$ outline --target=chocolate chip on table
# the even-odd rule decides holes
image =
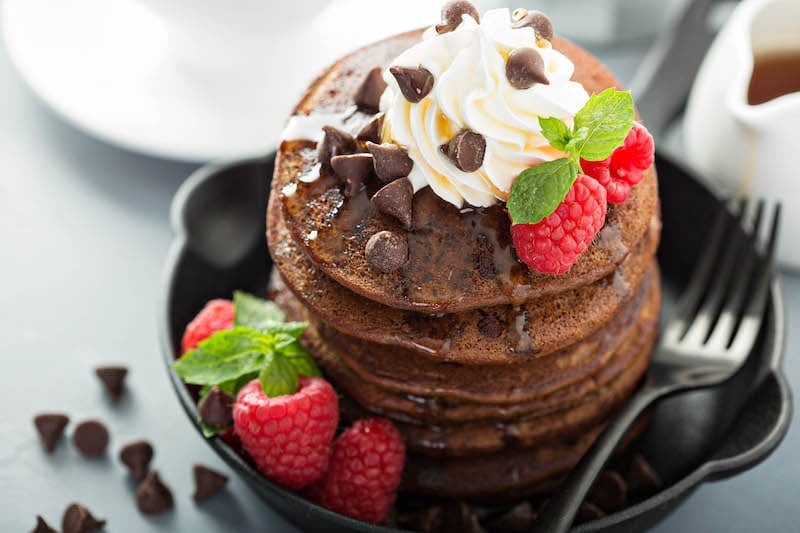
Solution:
[[[69,419],[66,415],[58,413],[42,413],[34,417],[34,423],[45,451],[49,453],[53,451],[62,434],[64,429],[68,423]]]
[[[453,0],[444,4],[441,11],[441,23],[436,25],[435,29],[438,34],[442,34],[452,31],[457,28],[462,21],[462,15],[466,14],[472,17],[476,22],[480,23],[480,16],[478,11],[474,5],[470,2],[465,0]]]
[[[448,157],[458,169],[467,172],[473,172],[479,169],[483,163],[486,147],[486,143],[485,138],[481,135],[472,131],[462,131],[447,143],[446,153]]]
[[[75,429],[72,436],[73,442],[80,453],[86,457],[92,458],[101,456],[105,453],[109,440],[109,433],[103,424],[96,420],[87,420],[79,424]]]
[[[408,176],[413,168],[413,161],[404,149],[397,145],[390,143],[378,144],[367,141],[366,146],[369,153],[373,155],[375,172],[379,179],[384,182],[388,182],[395,179]]]
[[[374,166],[374,160],[373,155],[366,153],[354,154],[336,156],[331,159],[331,165],[335,173],[345,184],[344,195],[347,197],[353,197],[360,191],[367,177],[372,174]]]
[[[223,391],[219,387],[215,386],[198,402],[198,412],[201,420],[208,425],[215,428],[225,428],[233,424],[232,407],[234,403],[234,399]]]
[[[143,480],[147,473],[149,464],[152,459],[154,452],[152,445],[148,442],[144,440],[137,440],[126,445],[120,450],[119,457],[120,461],[130,470],[131,474],[136,480]]]
[[[127,374],[128,370],[125,366],[102,366],[95,369],[96,374],[103,384],[110,397],[112,402],[116,402],[120,398],[124,384],[124,380]]]
[[[580,524],[601,518],[607,515],[605,512],[597,506],[590,502],[583,501],[576,515],[574,523],[575,525]]]
[[[659,491],[663,486],[663,482],[658,474],[641,454],[637,454],[633,458],[628,467],[625,479],[627,483],[630,494],[638,498],[647,497]]]
[[[417,103],[430,93],[434,85],[434,75],[428,70],[421,65],[415,68],[411,67],[391,66],[389,71],[396,79],[401,92],[406,99],[412,103]]]
[[[37,515],[36,519],[37,521],[35,526],[31,533],[57,533],[57,531],[53,528],[43,519],[41,515]]]
[[[526,89],[537,83],[548,85],[550,83],[545,74],[543,60],[541,56],[535,49],[528,47],[522,47],[513,50],[510,54],[506,63],[505,74],[511,86],[516,89]]]
[[[386,273],[392,272],[401,268],[407,263],[409,256],[408,244],[406,238],[402,235],[388,231],[382,231],[373,235],[368,241],[365,248],[365,252],[367,260],[372,267],[381,272]]]
[[[516,9],[511,17],[515,20],[512,27],[516,29],[524,27],[533,27],[537,39],[551,41],[554,35],[554,31],[552,23],[548,17],[542,12],[534,10],[529,11],[525,9]]]
[[[627,484],[620,474],[611,469],[606,469],[600,474],[587,495],[587,500],[600,508],[606,513],[612,513],[624,507],[626,503],[627,489]]]
[[[169,510],[174,506],[173,497],[170,490],[160,479],[156,470],[151,470],[139,485],[136,491],[136,499],[137,505],[141,512],[151,515],[160,514]]]
[[[354,152],[356,149],[355,139],[348,133],[331,126],[323,126],[323,138],[318,147],[318,159],[322,164],[329,165],[331,158],[338,155],[342,155]]]
[[[354,102],[359,109],[370,112],[377,112],[379,108],[379,104],[381,96],[387,86],[382,76],[382,72],[380,67],[375,67],[368,73],[354,96]]]
[[[195,484],[195,490],[193,494],[193,499],[197,502],[202,502],[209,498],[215,494],[227,484],[228,477],[208,467],[198,464],[193,464],[193,473]]]
[[[107,521],[103,519],[97,519],[90,513],[88,509],[79,503],[71,503],[66,509],[63,515],[61,528],[63,533],[89,533],[102,529]]]
[[[376,192],[371,199],[371,201],[379,211],[395,218],[407,229],[411,229],[412,216],[413,186],[408,178],[399,178],[386,185]]]
[[[381,133],[384,114],[380,114],[374,117],[359,130],[356,135],[356,140],[364,142],[372,142],[378,144],[381,142]]]

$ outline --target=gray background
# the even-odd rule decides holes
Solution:
[[[140,157],[96,141],[59,120],[30,93],[12,69],[4,50],[0,50],[0,284],[2,361],[0,395],[0,532],[31,530],[38,512],[56,527],[68,501],[82,500],[97,515],[109,519],[107,531],[292,531],[291,527],[263,504],[237,479],[232,479],[226,491],[198,507],[189,498],[192,489],[191,464],[198,461],[231,474],[202,441],[181,410],[167,380],[157,341],[156,305],[160,297],[162,264],[172,236],[168,220],[170,200],[181,182],[196,166]],[[797,491],[800,480],[800,437],[796,423],[779,449],[761,465],[730,480],[704,485],[682,506],[655,531],[797,531]],[[112,437],[109,455],[105,460],[84,460],[64,441],[51,456],[42,452],[30,419],[35,413],[48,410],[66,411],[74,421],[97,416],[108,424]],[[154,519],[138,514],[133,501],[134,487],[115,457],[120,446],[133,438],[147,438],[157,447],[153,465],[175,492],[175,511]],[[794,390],[800,390],[800,275],[781,274],[789,309],[786,369]],[[96,364],[118,362],[130,365],[129,390],[119,405],[108,404],[92,371]],[[597,52],[623,80],[629,80],[645,47],[638,45]]]

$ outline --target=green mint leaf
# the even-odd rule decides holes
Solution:
[[[552,146],[561,151],[566,152],[568,146],[572,139],[572,133],[566,123],[559,119],[554,117],[549,117],[545,118],[539,117],[539,124],[542,131],[542,135],[549,141]]]
[[[263,392],[269,397],[273,397],[296,393],[298,386],[298,376],[297,371],[292,363],[285,357],[277,353],[272,355],[262,369],[259,375],[259,378]]]
[[[255,330],[235,325],[234,329],[219,331],[198,344],[198,347],[186,353],[172,365],[176,373],[187,383],[202,385],[218,385],[237,380],[243,376],[257,374],[263,366],[267,355],[272,353],[274,346],[274,339]]]
[[[284,335],[288,336],[293,339],[299,338],[308,326],[308,322],[266,322],[263,330],[264,332],[277,337]]]
[[[574,121],[574,132],[578,132],[585,127],[587,133],[585,139],[572,145],[570,152],[576,156],[591,161],[598,161],[608,158],[616,148],[622,145],[633,124],[635,114],[633,100],[630,91],[620,91],[613,88],[609,88],[598,94],[592,95],[584,106],[576,115]]]
[[[507,203],[507,208],[513,224],[524,223],[537,223],[551,214],[563,200],[577,177],[578,166],[572,159],[562,158],[553,161],[542,163],[524,170],[513,183]]]
[[[198,419],[198,422],[200,426],[202,433],[204,437],[209,438],[213,437],[229,428],[225,427],[217,427],[211,426],[202,421]]]
[[[290,362],[299,375],[308,377],[321,376],[321,373],[313,359],[306,349],[302,346],[298,340],[294,339],[292,341],[278,348],[278,352]]]
[[[283,322],[285,318],[284,314],[278,306],[274,303],[241,291],[235,291],[233,297],[235,312],[235,325],[244,326],[259,330],[264,330],[268,324]]]

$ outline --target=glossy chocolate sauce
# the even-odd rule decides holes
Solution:
[[[748,91],[748,104],[753,105],[758,105],[787,94],[800,91],[800,49],[795,51],[773,52],[760,55],[755,57],[753,70]]]

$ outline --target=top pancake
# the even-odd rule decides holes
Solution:
[[[609,206],[605,229],[568,273],[560,276],[548,276],[532,272],[516,258],[511,245],[508,218],[503,206],[458,209],[439,198],[428,187],[418,191],[414,198],[412,231],[406,233],[397,221],[376,211],[368,200],[378,184],[370,184],[353,198],[345,198],[339,180],[322,168],[319,178],[310,183],[299,180],[305,175],[307,181],[317,162],[315,143],[306,141],[283,141],[277,156],[272,194],[279,198],[285,220],[293,239],[319,268],[338,283],[367,298],[388,306],[425,313],[458,312],[488,306],[517,304],[584,285],[610,275],[644,234],[657,207],[657,185],[654,169],[650,170],[623,205]],[[421,38],[421,30],[392,37],[358,50],[335,63],[314,82],[295,109],[296,114],[342,111],[352,105],[352,97],[367,72],[376,66],[384,68],[399,54]],[[373,234],[383,230],[402,232],[408,237],[410,257],[406,267],[391,273],[379,273],[367,263],[364,253],[366,242]],[[563,39],[553,38],[553,46],[575,63],[574,79],[582,83],[591,94],[619,84],[607,69],[589,53]],[[353,133],[372,116],[356,111],[344,124]]]

